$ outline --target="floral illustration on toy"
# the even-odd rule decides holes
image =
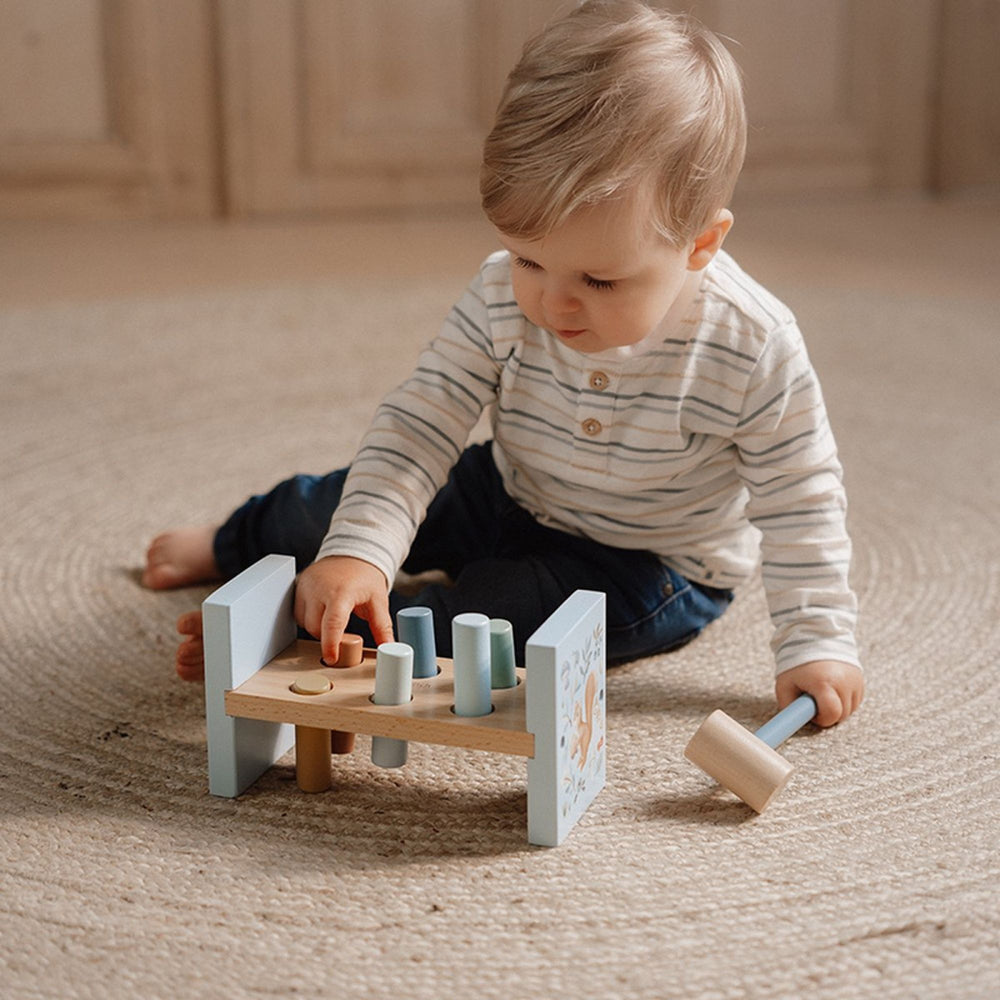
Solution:
[[[562,813],[568,815],[588,789],[589,784],[604,774],[604,708],[605,692],[599,679],[604,637],[602,628],[598,626],[581,647],[574,649],[563,662],[560,672],[561,730],[560,735],[560,770],[562,774]]]

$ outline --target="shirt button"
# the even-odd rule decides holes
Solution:
[[[609,377],[603,372],[599,371],[595,371],[590,376],[589,383],[591,387],[596,390],[603,390],[609,387],[610,381]]]
[[[593,417],[582,422],[582,430],[589,436],[595,436],[601,433],[603,429],[602,423]]]

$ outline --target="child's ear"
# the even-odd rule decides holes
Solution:
[[[722,209],[718,214],[713,223],[695,238],[688,261],[687,269],[695,271],[701,270],[707,266],[721,247],[725,238],[733,224],[734,218],[732,212],[727,209]]]

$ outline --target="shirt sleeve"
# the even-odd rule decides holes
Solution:
[[[739,459],[739,472],[749,492],[747,515],[761,533],[762,571],[768,606],[774,629],[772,644],[778,673],[816,659],[833,659],[860,666],[855,639],[857,603],[848,581],[852,547],[846,528],[846,497],[842,482],[842,470],[818,380],[797,327],[793,322],[769,336],[751,374],[735,438]]]
[[[372,563],[384,573],[390,587],[430,503],[446,481],[484,407],[495,398],[501,368],[493,348],[481,273],[448,315],[437,338],[421,352],[414,373],[382,401],[352,463],[341,500],[316,558],[335,555],[356,557]]]

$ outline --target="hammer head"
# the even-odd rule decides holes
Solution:
[[[690,740],[685,750],[685,757],[739,797],[756,812],[761,813],[784,786],[792,773],[793,767],[773,749],[722,711],[717,709],[702,724]]]

